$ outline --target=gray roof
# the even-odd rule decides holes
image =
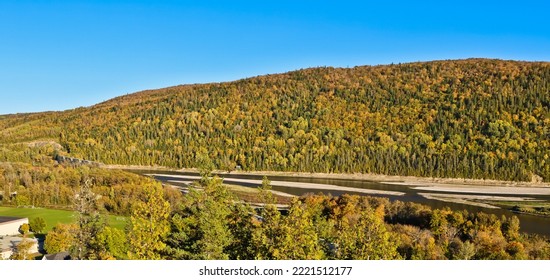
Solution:
[[[43,260],[70,260],[70,254],[67,252],[60,252],[58,253],[45,255],[43,258]]]
[[[27,218],[16,217],[12,217],[0,216],[0,224],[7,223],[20,220],[26,219]]]

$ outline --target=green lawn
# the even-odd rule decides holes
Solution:
[[[41,208],[37,208],[33,209],[27,208],[0,207],[0,216],[25,217],[29,219],[29,221],[36,217],[42,217],[46,222],[46,231],[51,230],[56,224],[61,223],[71,223],[75,221],[77,215],[74,211],[58,210]],[[123,230],[129,218],[121,216],[108,215],[108,222],[110,226]]]

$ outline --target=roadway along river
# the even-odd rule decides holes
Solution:
[[[523,214],[516,214],[504,209],[495,209],[446,201],[437,200],[438,196],[447,195],[469,197],[460,191],[447,191],[443,193],[436,187],[425,185],[413,184],[409,185],[401,183],[385,183],[362,180],[334,179],[279,176],[269,176],[268,179],[272,182],[273,190],[294,195],[302,195],[308,193],[318,193],[331,194],[335,196],[347,193],[385,197],[394,200],[413,202],[429,205],[434,208],[448,207],[454,210],[466,209],[470,212],[477,212],[481,211],[499,216],[504,215],[509,217],[515,215],[520,219],[522,232],[535,233],[550,237],[550,218]],[[197,180],[199,175],[195,173],[188,173],[168,171],[148,170],[128,170],[143,175],[148,174],[160,181],[170,185],[182,186],[189,182]],[[226,183],[250,187],[257,187],[261,184],[262,176],[256,175],[250,175],[220,174]],[[530,194],[524,194],[514,195],[502,193],[497,195],[491,194],[495,199],[512,196],[516,199],[534,199],[550,201],[550,195]],[[430,188],[434,189],[429,195],[425,194]]]

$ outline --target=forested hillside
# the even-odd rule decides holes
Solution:
[[[210,157],[218,169],[232,170],[239,166],[244,170],[267,170],[350,173],[354,172],[420,176],[499,179],[521,181],[550,181],[550,63],[519,62],[495,60],[472,59],[349,68],[316,68],[240,80],[235,82],[180,86],[128,95],[93,106],[64,112],[7,116],[0,116],[0,147],[6,154],[11,152],[6,145],[39,140],[54,141],[62,145],[62,151],[72,156],[111,164],[159,165],[178,168],[197,167],[199,158]]]

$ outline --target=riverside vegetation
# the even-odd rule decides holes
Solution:
[[[1,166],[0,186],[19,185],[17,195],[3,198],[1,205],[72,208],[77,220],[73,223],[58,224],[45,235],[45,248],[48,253],[69,251],[73,259],[550,259],[550,242],[539,236],[519,233],[520,226],[518,219],[465,211],[435,210],[423,205],[365,196],[347,195],[336,197],[321,195],[308,195],[292,200],[287,211],[280,211],[275,207],[276,199],[270,191],[270,182],[265,178],[256,199],[266,205],[262,208],[255,208],[229,191],[220,178],[210,176],[207,169],[185,196],[170,187],[164,187],[150,179],[121,171],[98,169],[80,166],[52,164],[38,167],[11,164],[12,171],[6,171],[9,164]],[[126,226],[122,229],[109,225],[105,214],[119,214],[128,215]],[[40,176],[46,170],[55,177]],[[28,193],[23,192],[23,187],[32,190]]]
[[[130,211],[129,220],[124,230],[109,226],[104,217],[107,208],[100,209],[102,197],[91,191],[101,189],[92,186],[88,180],[74,190],[73,204],[77,214],[76,223],[58,224],[45,236],[45,248],[48,253],[69,251],[73,259],[235,259],[239,260],[254,259],[371,259],[550,259],[550,242],[539,236],[519,233],[519,222],[516,217],[508,218],[480,213],[442,209],[434,210],[416,203],[391,202],[387,199],[353,195],[334,197],[322,195],[308,195],[292,200],[287,211],[282,212],[275,207],[276,201],[271,193],[269,181],[265,178],[257,198],[266,204],[264,208],[256,209],[232,194],[223,184],[221,178],[205,176],[194,184],[186,195],[174,194],[170,188],[163,188],[160,184],[148,182],[137,187],[140,195],[121,211]]]
[[[56,225],[46,236],[46,250],[50,253],[68,250],[75,259],[550,259],[550,243],[542,237],[520,233],[518,218],[431,208],[417,204],[364,196],[344,195],[337,197],[310,195],[292,199],[288,211],[280,212],[274,205],[276,201],[269,191],[269,183],[266,179],[257,198],[267,205],[257,210],[227,190],[219,178],[209,176],[208,169],[227,169],[324,172],[353,172],[442,177],[456,177],[545,182],[550,180],[549,146],[550,98],[549,90],[550,64],[474,59],[344,69],[318,68],[247,79],[229,83],[181,86],[120,97],[91,107],[59,112],[0,116],[0,193],[2,206],[37,207],[72,209],[77,213],[76,223]],[[106,163],[204,168],[204,177],[185,194],[135,174],[85,165],[60,164],[53,160],[57,154]],[[127,215],[129,221],[124,230],[108,226],[104,214]]]

